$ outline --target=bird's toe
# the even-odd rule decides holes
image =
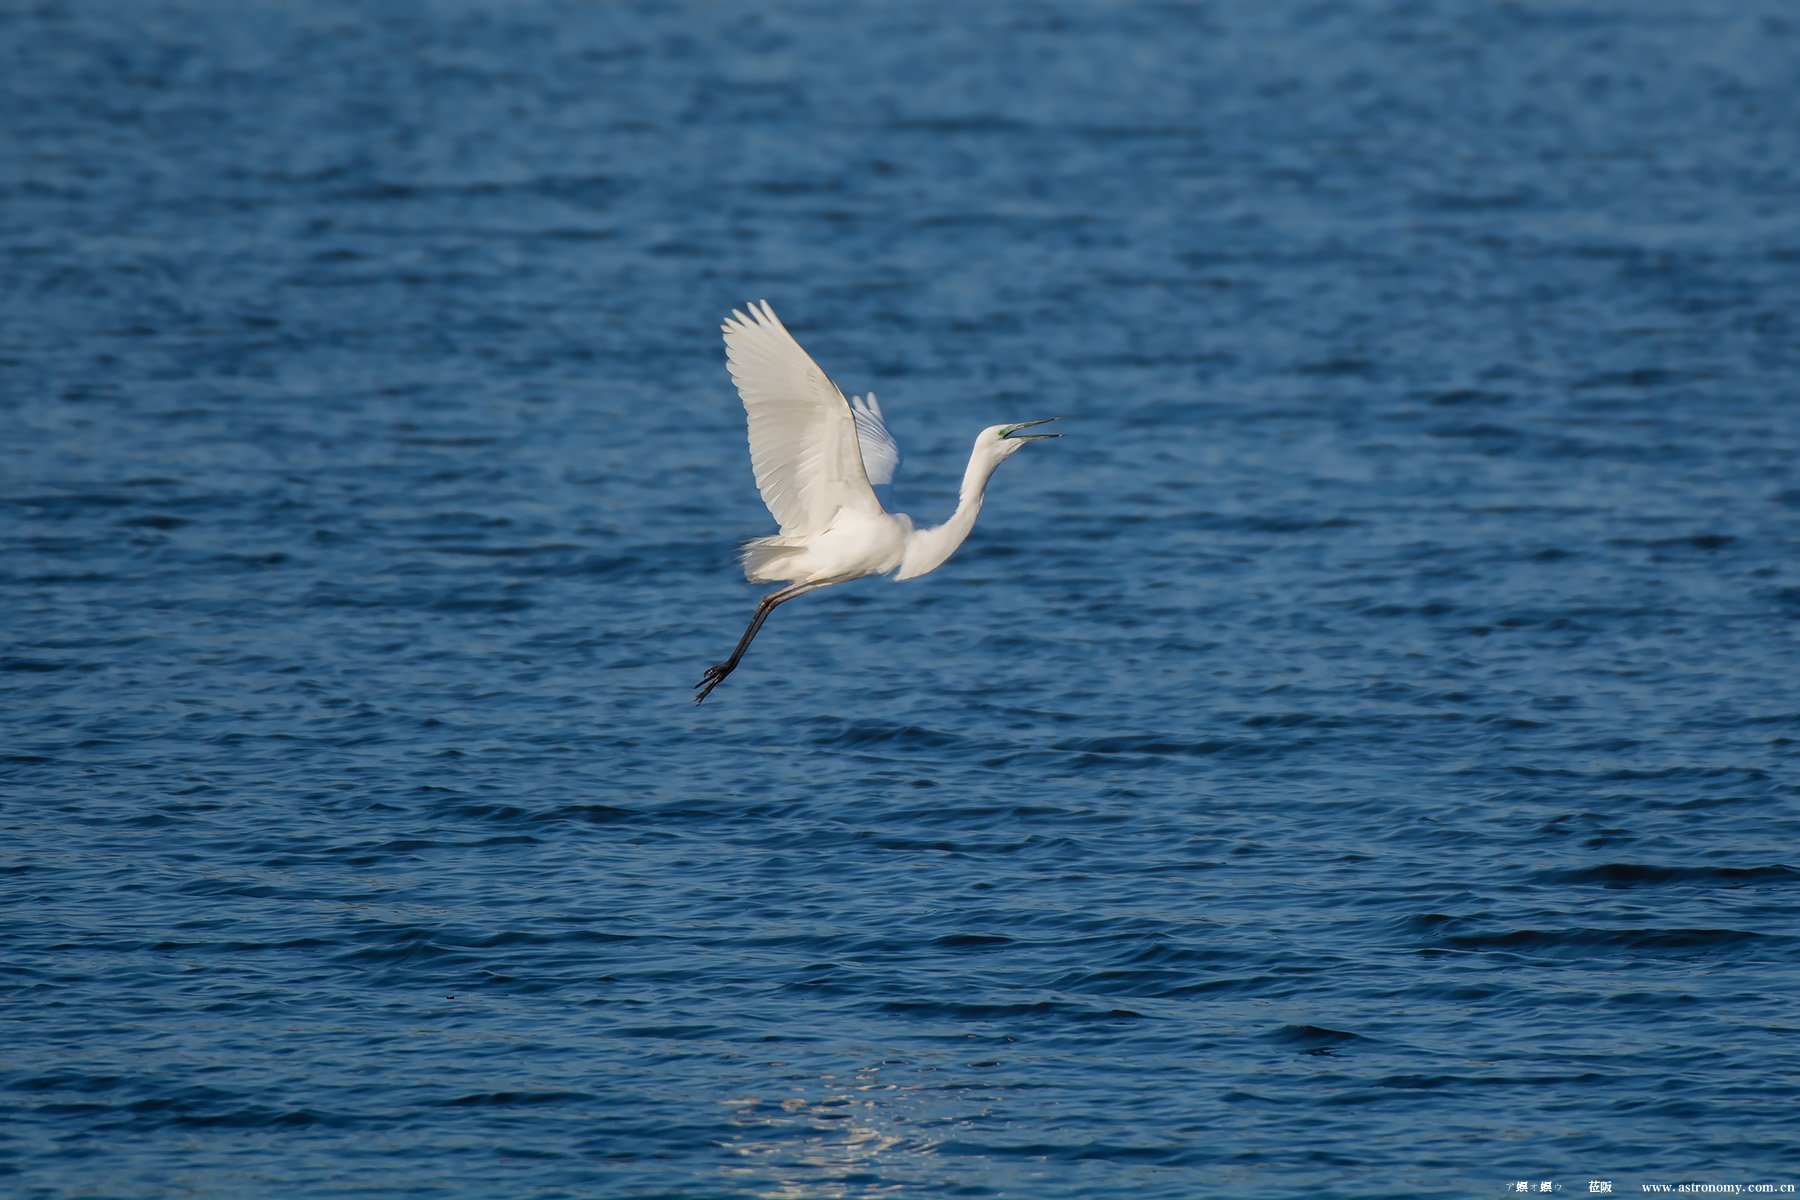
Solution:
[[[698,693],[695,698],[696,703],[703,701],[725,676],[729,673],[729,669],[722,664],[709,667],[705,672],[701,680],[695,685],[695,689]]]

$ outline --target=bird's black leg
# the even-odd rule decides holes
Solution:
[[[792,584],[763,598],[739,643],[726,661],[708,668],[697,687],[698,693],[695,702],[701,703],[718,684],[734,670],[764,622],[775,607],[789,599],[823,585],[822,583]]]

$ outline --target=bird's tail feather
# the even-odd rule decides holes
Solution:
[[[792,575],[785,569],[793,558],[800,554],[804,547],[784,537],[775,536],[751,539],[742,545],[741,554],[746,578],[753,582],[771,582],[791,579]]]

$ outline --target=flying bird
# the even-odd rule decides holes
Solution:
[[[797,342],[765,301],[734,312],[722,325],[729,369],[747,413],[749,446],[757,487],[781,531],[743,544],[744,573],[751,582],[783,582],[787,585],[763,598],[730,658],[709,668],[697,686],[697,704],[734,670],[773,609],[811,590],[867,576],[892,573],[897,580],[913,579],[940,567],[967,538],[981,508],[985,486],[997,466],[1029,442],[1062,436],[1020,432],[1058,418],[987,427],[976,436],[954,513],[941,525],[919,530],[907,515],[887,512],[875,489],[886,488],[897,472],[901,456],[873,393],[850,401]]]

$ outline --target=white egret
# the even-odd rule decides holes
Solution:
[[[986,427],[976,438],[953,515],[940,526],[917,530],[907,515],[888,513],[874,490],[891,482],[901,458],[873,394],[850,402],[804,350],[765,302],[734,313],[722,325],[729,369],[747,412],[749,448],[759,493],[781,528],[777,535],[748,540],[742,552],[745,575],[752,582],[784,582],[788,585],[764,597],[730,658],[708,669],[697,687],[697,704],[733,671],[773,608],[806,592],[861,577],[892,573],[898,581],[922,576],[944,563],[969,535],[982,504],[985,485],[996,467],[1028,442],[1062,435],[1019,433],[1057,418]]]

